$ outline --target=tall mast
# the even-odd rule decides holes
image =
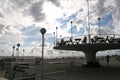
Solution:
[[[87,4],[88,12],[88,43],[90,43],[90,30],[89,17],[89,0],[87,0]]]

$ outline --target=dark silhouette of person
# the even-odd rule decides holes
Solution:
[[[109,65],[109,60],[110,56],[108,54],[106,57],[107,65]]]
[[[82,42],[85,43],[87,43],[87,37],[84,37]]]
[[[65,45],[65,42],[63,38],[61,40],[61,45]]]

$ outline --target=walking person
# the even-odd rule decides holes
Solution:
[[[109,65],[109,60],[110,56],[108,54],[106,57],[107,65]]]

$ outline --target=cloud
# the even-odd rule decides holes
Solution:
[[[113,8],[113,16],[115,20],[120,20],[120,14],[119,16],[120,10],[120,3],[119,5],[120,1],[120,0],[115,0],[115,4],[116,4]]]
[[[1,47],[0,50],[0,55],[3,56],[11,56],[12,52],[12,47],[10,47],[6,44],[1,44],[0,47]]]
[[[16,7],[13,8],[17,9],[15,8],[19,9],[17,8],[21,9],[19,8],[24,8],[28,6],[35,1],[37,0],[32,1],[34,0],[8,0],[12,3],[10,4],[14,4],[12,5]]]
[[[97,14],[100,16],[102,16],[106,14],[106,8],[104,8],[104,4],[105,0],[98,0],[97,7],[98,11],[97,9]]]
[[[115,0],[116,6],[118,8],[120,8],[120,3],[119,5],[120,1],[120,0]]]
[[[4,32],[3,33],[4,27],[4,25],[2,24],[0,24],[0,34],[1,36]]]
[[[54,5],[59,6],[60,6],[60,4],[59,0],[47,0],[53,3]]]
[[[43,7],[43,3],[44,2],[40,1],[38,2],[37,2],[33,4],[32,5],[30,8],[30,14],[34,17],[35,21],[43,21],[45,18],[45,14],[41,11],[43,11],[42,5]]]
[[[63,37],[70,36],[70,30],[71,28],[70,21],[73,20],[73,26],[76,26],[76,31],[80,32],[81,30],[82,29],[83,29],[81,34],[86,34],[87,32],[88,31],[84,31],[88,26],[87,22],[88,16],[87,0],[1,0],[0,5],[0,43],[2,44],[4,43],[9,45],[10,46],[16,44],[17,42],[21,42],[24,46],[28,45],[32,43],[32,45],[38,46],[39,38],[41,37],[39,31],[39,30],[41,27],[45,27],[47,29],[46,38],[46,42],[47,44],[51,44],[49,40],[53,40],[53,32],[56,32],[55,27],[58,27],[58,37],[60,37],[60,35],[63,35]],[[98,32],[99,27],[98,26],[98,22],[97,18],[99,17],[103,18],[109,14],[111,14],[112,18],[112,19],[103,26],[101,26],[101,32],[106,34],[109,33],[119,33],[120,29],[120,14],[119,16],[120,10],[120,0],[89,0],[90,17],[90,21],[91,33],[93,34],[97,34]],[[64,36],[63,34],[64,32]]]
[[[30,43],[32,44],[30,45],[39,46],[40,46],[41,43],[38,41],[34,41]]]
[[[0,17],[3,18],[4,18],[3,14],[1,13],[0,12]]]

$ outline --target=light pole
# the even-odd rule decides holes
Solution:
[[[98,17],[99,27],[99,38],[101,33],[100,32],[100,19],[102,18]]]
[[[16,48],[16,59],[18,59],[18,48]]]
[[[44,78],[44,34],[46,33],[46,29],[44,28],[43,27],[40,31],[42,35],[42,65],[41,70],[42,68],[41,72],[42,76],[41,74],[41,79],[43,80]]]
[[[25,49],[23,49],[23,57],[22,61],[24,61],[24,55]]]
[[[56,42],[55,39],[55,32],[53,32],[54,38],[54,47]]]
[[[61,40],[62,39],[62,35],[60,35]]]
[[[15,46],[13,46],[13,52],[12,56],[14,57],[14,52]]]
[[[33,53],[34,47],[31,52],[32,60],[33,58]]]
[[[88,12],[88,40],[90,44],[90,29],[89,18],[89,0],[87,0],[87,4]]]
[[[20,43],[17,43],[18,51],[18,59],[19,57],[19,51]]]
[[[71,22],[71,41],[73,37],[72,27],[72,24],[73,22],[71,20],[70,24]]]
[[[57,31],[58,27],[56,27],[56,47],[57,45]]]

